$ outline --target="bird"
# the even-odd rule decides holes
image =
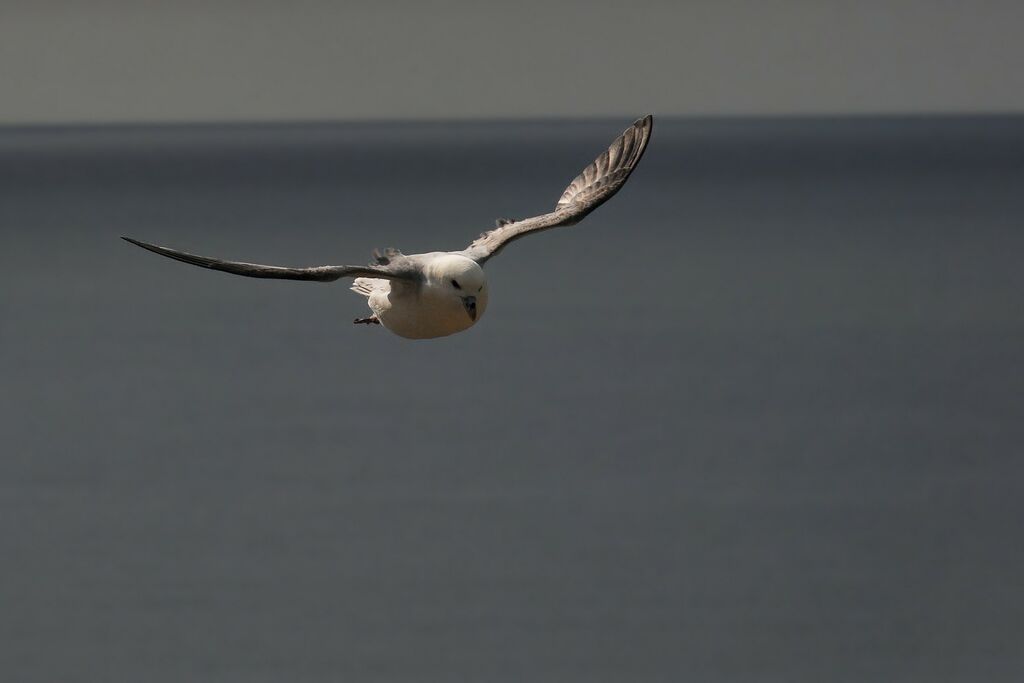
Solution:
[[[331,282],[344,278],[353,278],[351,290],[366,297],[371,315],[353,320],[355,324],[380,325],[396,335],[409,339],[428,339],[448,336],[468,329],[478,322],[486,310],[489,296],[488,285],[483,266],[510,243],[524,236],[578,223],[621,189],[637,166],[647,147],[653,128],[653,115],[647,115],[637,120],[618,137],[565,188],[552,211],[522,220],[501,219],[462,250],[405,255],[394,248],[373,251],[373,261],[367,265],[329,265],[295,268],[225,260],[192,254],[126,237],[122,239],[159,255],[193,265],[246,277]]]

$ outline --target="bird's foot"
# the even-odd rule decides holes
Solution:
[[[353,321],[354,324],[381,324],[380,320],[374,315],[366,318],[358,318]]]

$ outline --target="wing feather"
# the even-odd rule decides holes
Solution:
[[[577,223],[610,198],[624,185],[644,154],[653,129],[653,117],[649,114],[635,122],[573,180],[564,191],[552,212],[523,220],[500,223],[496,228],[484,233],[466,248],[462,253],[482,264],[509,243],[528,234],[548,229]]]
[[[128,242],[163,256],[192,265],[248,277],[325,282],[335,281],[343,277],[366,277],[392,279],[415,280],[419,278],[419,270],[404,258],[392,257],[387,264],[365,266],[331,265],[297,268],[274,266],[224,260],[201,256],[147,243],[127,237],[122,237]]]

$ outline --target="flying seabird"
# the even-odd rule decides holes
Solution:
[[[577,223],[616,193],[625,183],[643,155],[651,135],[653,118],[649,115],[636,121],[570,183],[551,212],[521,220],[499,219],[493,229],[482,234],[463,250],[406,255],[395,249],[374,250],[374,262],[366,266],[336,265],[294,268],[229,261],[196,255],[124,237],[129,242],[163,256],[201,267],[249,277],[331,282],[346,277],[354,278],[352,290],[367,297],[372,316],[354,320],[358,324],[379,324],[402,337],[416,339],[442,337],[468,329],[484,314],[488,300],[488,287],[482,266],[509,243],[528,234]]]

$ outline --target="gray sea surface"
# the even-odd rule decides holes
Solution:
[[[122,234],[207,255],[282,265],[365,262],[374,246],[416,251],[460,248],[497,218],[539,214],[628,121],[0,129],[0,678],[6,681],[439,681],[1021,681],[1024,666],[1024,117],[658,120],[648,155],[623,191],[580,225],[518,241],[487,265],[492,303],[476,328],[451,338],[416,343],[350,322],[368,309],[345,285],[253,280],[198,269],[154,256],[117,239]]]

